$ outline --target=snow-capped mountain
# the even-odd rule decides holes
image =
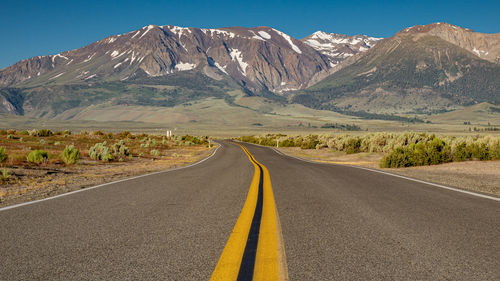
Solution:
[[[317,31],[309,36],[301,40],[301,41],[310,46],[324,55],[328,56],[330,60],[330,66],[334,67],[344,60],[358,53],[366,51],[375,45],[381,38],[370,37],[365,35],[359,35],[351,36],[333,33],[328,33],[321,31]]]
[[[495,104],[500,104],[500,33],[490,34],[475,32],[469,29],[445,23],[435,23],[405,28],[389,38],[380,41],[371,49],[333,69],[335,72],[291,99],[311,107],[352,112],[362,112],[390,114],[400,114],[429,113],[453,110],[461,107],[484,102]]]
[[[0,71],[0,85],[11,86],[22,84],[39,85],[45,83],[87,83],[104,80],[127,81],[142,76],[155,77],[163,76],[178,72],[189,71],[200,72],[218,81],[227,75],[249,90],[257,92],[264,89],[277,93],[304,88],[312,77],[319,72],[326,71],[330,68],[329,59],[307,44],[295,39],[284,33],[269,27],[260,27],[250,28],[234,27],[215,29],[186,28],[168,25],[162,26],[151,25],[123,34],[108,37],[76,50],[67,51],[56,55],[34,57],[17,63]]]

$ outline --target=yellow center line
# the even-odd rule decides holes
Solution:
[[[240,215],[224,249],[210,280],[225,280],[229,281],[233,280],[237,280],[251,225],[257,204],[260,178],[260,166],[263,172],[263,197],[262,214],[253,275],[253,280],[279,280],[278,250],[277,227],[277,213],[269,173],[266,167],[255,160],[248,150],[244,146],[240,145],[249,159],[254,165],[254,174],[246,200]]]

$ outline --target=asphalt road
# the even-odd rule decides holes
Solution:
[[[269,170],[285,246],[290,280],[500,280],[500,202],[452,191],[387,175],[350,167],[309,163],[280,155],[268,148],[245,145],[253,156]],[[240,147],[224,142],[222,148],[210,159],[193,167],[135,179],[0,212],[0,280],[73,280],[77,279],[108,280],[209,280],[243,206],[255,169]]]

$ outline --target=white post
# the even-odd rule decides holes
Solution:
[[[277,137],[276,142],[276,147],[279,148],[279,140]]]

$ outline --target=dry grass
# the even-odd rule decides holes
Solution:
[[[4,206],[37,199],[133,176],[180,166],[195,162],[209,155],[212,149],[208,149],[206,145],[187,145],[183,141],[167,140],[161,136],[151,135],[128,135],[92,133],[69,135],[57,135],[49,137],[36,137],[21,135],[17,132],[14,139],[9,139],[4,135],[0,135],[0,146],[4,147],[9,157],[4,163],[0,163],[0,170],[9,170],[9,178],[0,180],[0,206]],[[125,139],[125,143],[130,149],[131,155],[111,162],[102,162],[90,159],[87,151],[93,144],[105,141],[109,144],[117,143],[120,139]],[[65,146],[71,144],[80,150],[81,158],[76,165],[65,165],[59,156]],[[42,149],[49,152],[49,159],[40,165],[27,163],[26,155],[34,149]],[[160,152],[160,156],[154,156],[149,152],[154,149]],[[19,142],[22,136],[23,141]]]
[[[326,149],[308,149],[304,150],[299,148],[279,148],[280,151],[286,154],[312,161],[337,164],[356,165],[383,170],[389,172],[436,183],[452,186],[467,190],[490,194],[500,197],[500,161],[476,161],[456,162],[438,165],[403,168],[380,169],[378,164],[383,155],[382,153],[367,153],[347,154]]]

